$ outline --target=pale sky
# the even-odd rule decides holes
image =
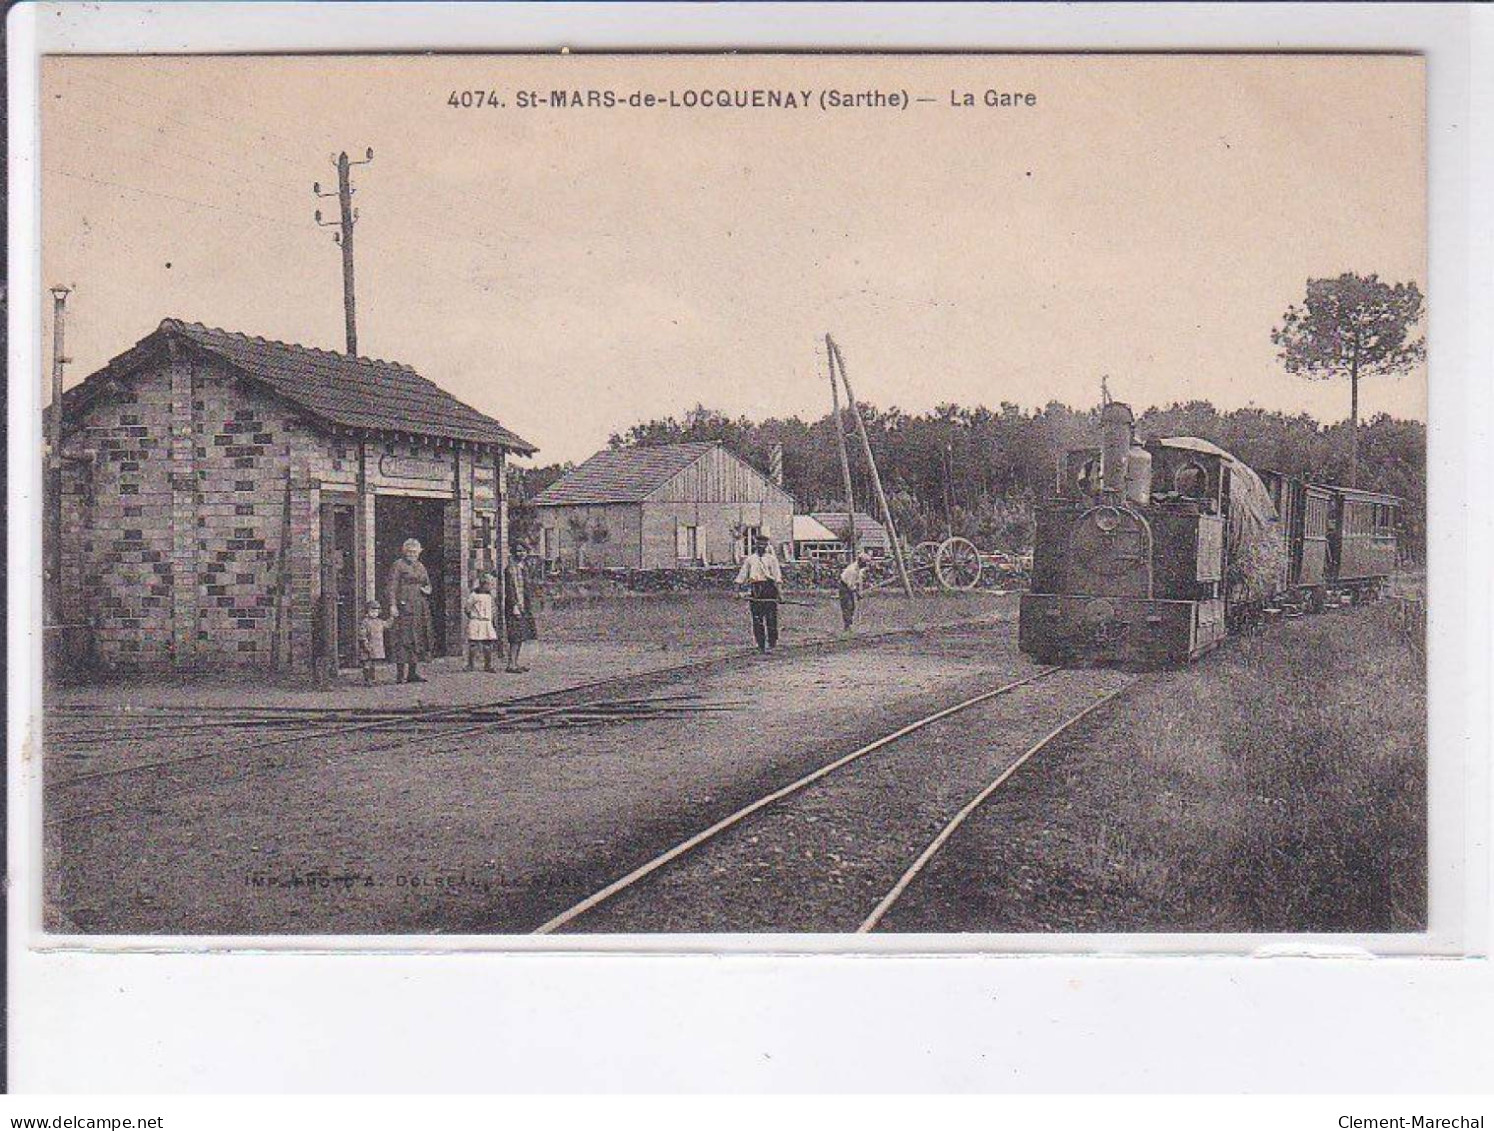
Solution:
[[[336,350],[344,345],[340,253],[311,214],[336,215],[336,200],[314,200],[311,182],[336,185],[329,153],[375,151],[374,163],[355,169],[359,351],[407,363],[541,447],[537,462],[583,459],[631,423],[705,404],[733,414],[819,417],[830,407],[820,342],[834,333],[860,399],[917,413],[943,402],[1093,405],[1104,373],[1113,394],[1139,408],[1193,398],[1345,418],[1348,383],[1308,383],[1281,370],[1268,334],[1311,277],[1351,271],[1426,286],[1424,69],[1419,58],[1305,56],[601,57],[49,58],[43,70],[43,280],[69,284],[68,383],[78,381],[170,317]],[[675,91],[811,91],[811,109],[519,109],[519,91]],[[1360,411],[1425,419],[1425,373],[1363,382]],[[907,91],[909,108],[819,109],[821,91]],[[950,91],[1035,93],[1036,106],[953,108]],[[494,89],[503,107],[450,108],[453,90]]]

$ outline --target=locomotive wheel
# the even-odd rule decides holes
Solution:
[[[975,588],[979,583],[982,571],[982,564],[979,552],[972,542],[960,537],[951,537],[939,546],[935,561],[935,572],[939,582],[945,589],[953,591],[967,591]]]

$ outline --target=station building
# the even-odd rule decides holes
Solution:
[[[282,343],[168,319],[151,334],[64,394],[59,572],[55,598],[71,661],[105,668],[185,670],[242,667],[306,671],[356,665],[356,627],[368,598],[387,604],[385,577],[407,537],[419,539],[432,580],[432,609],[439,646],[452,653],[462,648],[462,599],[480,572],[502,569],[507,538],[506,461],[511,454],[533,454],[535,447],[402,364]]]
[[[791,553],[794,500],[781,485],[716,442],[691,442],[600,451],[534,498],[540,526],[540,552],[547,562],[573,568],[627,568],[648,570],[731,565],[742,560],[756,535],[765,533],[785,558]]]

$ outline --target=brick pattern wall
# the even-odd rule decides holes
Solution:
[[[309,660],[313,577],[319,540],[307,463],[318,438],[274,402],[249,394],[222,368],[182,356],[126,379],[123,390],[99,400],[70,434],[65,450],[92,460],[70,461],[64,474],[63,607],[70,623],[92,623],[92,661],[109,668],[179,668],[268,665],[272,662],[288,467],[298,461],[303,470],[292,478],[291,535],[281,656],[301,668]]]
[[[271,664],[275,648],[276,602],[281,583],[281,542],[285,524],[287,473],[297,449],[314,441],[287,412],[265,399],[247,394],[226,371],[199,362],[192,370],[192,423],[196,487],[188,521],[195,525],[196,583],[194,662],[207,666]],[[300,667],[309,656],[309,617],[312,567],[319,533],[314,527],[308,480],[304,472],[291,476],[291,548],[300,552],[286,555],[286,598],[281,620],[290,648],[291,663]]]
[[[317,649],[321,543],[320,506],[324,490],[358,498],[360,441],[326,434],[272,399],[254,392],[218,362],[182,354],[124,379],[70,425],[63,478],[60,613],[65,623],[88,626],[89,660],[107,668],[287,667],[307,671]],[[366,588],[371,596],[381,572],[374,556],[375,493],[459,494],[461,502],[447,505],[445,526],[447,638],[454,645],[462,639],[462,599],[478,570],[499,561],[507,529],[494,457],[412,444],[377,444],[365,444],[361,534]],[[387,481],[375,469],[385,453],[451,461],[452,475],[441,483]]]
[[[171,391],[164,368],[95,406],[64,442],[61,608],[65,623],[92,625],[92,660],[111,666],[163,666],[172,663],[172,594],[175,571],[171,525],[173,502],[170,441]]]

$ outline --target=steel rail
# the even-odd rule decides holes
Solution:
[[[807,787],[834,772],[931,724],[1045,678],[1064,669],[1051,665],[1027,677],[984,692],[912,722],[821,767],[739,809],[652,859],[545,922],[531,933],[540,935],[553,933],[619,893],[768,806]]]
[[[401,749],[418,744],[428,745],[485,731],[532,730],[527,724],[556,716],[591,712],[614,705],[630,705],[640,700],[603,700],[590,703],[566,704],[530,709],[502,718],[463,722],[440,731],[398,735],[390,741],[341,754],[335,757],[355,757]],[[164,769],[217,756],[221,751],[215,750],[207,753],[113,768],[52,783],[51,788],[56,789],[84,781],[155,769]],[[189,785],[185,788],[167,791],[162,797],[182,796],[208,788],[235,783],[283,766],[284,763],[257,763],[210,783]],[[124,811],[133,807],[133,802],[44,818],[44,827],[57,826]],[[637,721],[694,717],[705,712],[692,711],[687,714],[660,712],[650,716],[637,715]],[[632,721],[627,714],[604,715],[609,720]],[[263,749],[266,744],[239,748],[240,750]],[[315,736],[293,735],[288,741]]]
[[[874,930],[907,889],[959,827],[1004,783],[1028,760],[1083,719],[1136,685],[1143,678],[1138,676],[1123,686],[1093,702],[1051,731],[1022,754],[952,818],[909,867],[857,929],[857,933],[867,933]]]
[[[757,658],[760,652],[754,647],[643,671],[620,674],[507,699],[445,707],[418,708],[400,717],[326,725],[319,730],[275,737],[246,745],[231,746],[234,753],[243,754],[300,741],[339,737],[359,732],[383,729],[416,721],[427,723],[445,719],[476,708],[497,709],[634,681],[675,678],[692,671],[703,671]],[[966,621],[888,630],[850,638],[838,637],[782,646],[780,653],[811,653],[836,650],[853,645],[966,628],[973,624],[998,623],[981,617]],[[101,778],[204,761],[228,753],[227,748],[216,748],[196,754],[75,775],[51,784],[46,788],[58,788]],[[423,736],[427,738],[457,737],[471,732],[464,727]],[[375,747],[362,753],[379,752],[387,747]]]

